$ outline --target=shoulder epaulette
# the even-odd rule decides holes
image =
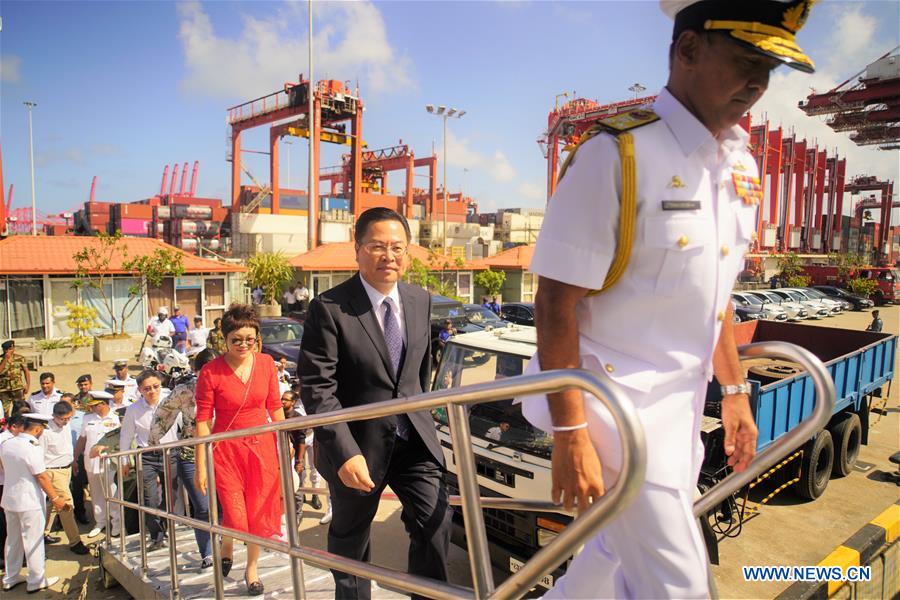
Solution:
[[[567,170],[574,162],[577,151],[584,143],[601,133],[608,133],[616,137],[629,131],[659,120],[659,116],[651,109],[639,108],[629,111],[615,114],[600,118],[587,130],[581,135],[576,145],[560,166],[558,180],[561,181]]]

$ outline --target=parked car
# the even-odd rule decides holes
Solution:
[[[841,312],[853,310],[853,304],[847,300],[831,297],[816,289],[811,287],[806,287],[804,288],[798,288],[807,295],[808,295],[826,302],[831,301],[841,308]]]
[[[506,303],[501,306],[500,317],[505,320],[520,325],[535,326],[535,314],[534,303]]]
[[[862,310],[874,307],[874,301],[859,295],[850,292],[837,286],[827,285],[817,285],[812,288],[828,296],[833,298],[847,301],[853,306],[853,310]]]
[[[464,309],[469,324],[474,325],[483,329],[492,329],[505,327],[510,323],[499,317],[491,310],[481,305],[475,304],[465,304]]]
[[[761,300],[773,303],[779,306],[785,310],[789,321],[799,321],[808,318],[808,312],[806,308],[799,303],[792,300],[789,300],[772,292],[775,290],[758,290],[745,293],[751,296],[755,296]]]
[[[843,303],[832,299],[810,288],[789,288],[789,291],[794,291],[811,301],[815,301],[821,303],[824,307],[828,309],[831,316],[835,316],[843,312]]]
[[[831,316],[830,309],[826,307],[820,302],[810,300],[795,290],[788,288],[779,288],[770,291],[773,293],[780,296],[786,300],[796,302],[807,309],[809,318],[823,318]]]
[[[283,357],[287,360],[286,368],[291,376],[296,375],[297,364],[303,332],[303,326],[294,320],[284,317],[260,318],[260,334],[262,345],[262,352],[271,356],[277,362]]]
[[[739,292],[733,292],[732,297],[737,308],[755,308],[762,311],[762,319],[776,321],[788,321],[788,316],[786,310],[779,305],[766,299],[762,299],[752,294]]]
[[[765,319],[765,313],[761,307],[740,305],[732,298],[732,304],[734,317],[733,319],[735,323],[754,320]]]
[[[432,357],[436,362],[440,360],[441,345],[439,339],[440,332],[444,329],[446,320],[450,320],[457,334],[474,332],[485,330],[483,326],[474,324],[469,321],[464,304],[457,300],[439,295],[432,295],[432,305],[430,319]]]

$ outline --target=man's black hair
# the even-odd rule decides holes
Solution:
[[[52,413],[54,417],[63,417],[68,415],[74,412],[74,408],[69,403],[65,402],[58,402],[53,406]]]
[[[408,223],[405,217],[392,209],[380,207],[376,207],[367,210],[361,214],[355,225],[354,236],[355,241],[358,245],[364,237],[370,225],[377,222],[392,220],[400,222],[404,229],[406,236],[407,242],[411,241],[411,231]]]
[[[39,381],[43,381],[43,380],[48,378],[53,380],[54,382],[55,380],[55,375],[51,372],[45,372],[40,374]]]
[[[159,371],[151,369],[146,369],[140,373],[136,379],[136,381],[139,387],[143,385],[144,381],[150,378],[156,378],[162,382],[162,375]]]

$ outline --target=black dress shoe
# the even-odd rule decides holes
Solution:
[[[318,510],[322,508],[322,504],[318,496],[319,495],[313,495],[310,503],[311,507],[315,510]]]
[[[73,553],[79,555],[85,555],[90,553],[89,549],[80,541],[75,544],[69,547],[69,550]]]
[[[44,534],[44,543],[47,544],[52,544],[56,543],[60,541],[59,537],[52,536],[48,534]]]
[[[264,592],[264,586],[262,582],[257,579],[256,581],[250,582],[245,575],[245,582],[249,595],[254,596],[262,595]]]
[[[221,569],[223,577],[227,577],[233,565],[233,559],[226,557],[221,559]]]

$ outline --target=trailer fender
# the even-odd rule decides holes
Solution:
[[[868,445],[870,422],[870,410],[871,396],[864,396],[860,403],[859,416],[861,427],[861,443],[864,445]]]

